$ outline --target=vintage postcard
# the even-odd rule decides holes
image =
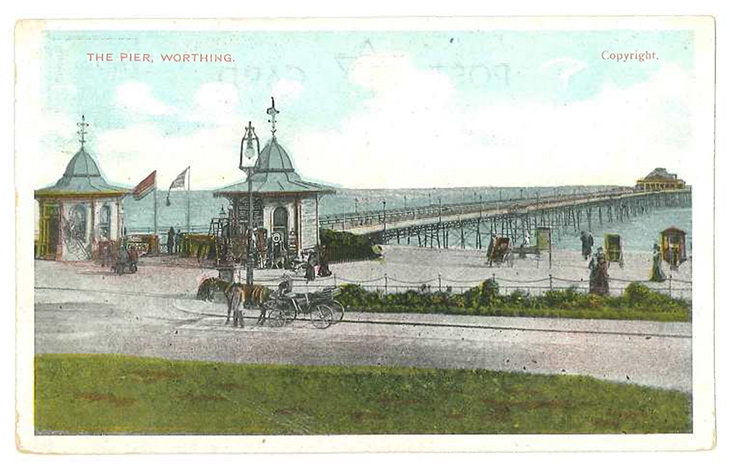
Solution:
[[[17,375],[18,449],[41,453],[669,450],[708,449],[714,445],[713,272],[715,25],[712,17],[513,18],[21,21],[16,26]]]

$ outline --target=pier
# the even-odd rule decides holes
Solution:
[[[442,204],[417,207],[343,214],[320,218],[320,228],[343,231],[368,236],[375,242],[382,244],[412,244],[422,247],[448,248],[454,246],[464,248],[468,245],[481,249],[492,233],[509,237],[515,241],[522,240],[525,232],[533,232],[536,227],[550,227],[557,236],[567,232],[578,233],[583,226],[589,230],[593,227],[647,215],[656,209],[691,206],[691,188],[641,191],[630,188],[618,188],[614,190],[600,192],[453,204]]]

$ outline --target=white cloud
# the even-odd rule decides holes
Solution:
[[[105,132],[99,136],[94,146],[98,155],[103,155],[103,161],[99,162],[111,181],[132,185],[136,184],[153,170],[157,170],[159,190],[166,189],[174,178],[187,166],[191,166],[191,184],[193,189],[216,188],[241,180],[244,176],[237,170],[239,153],[240,129],[233,126],[221,125],[212,128],[204,127],[186,134],[168,135],[152,123],[143,123]]]
[[[692,157],[696,142],[693,78],[676,66],[666,65],[649,80],[622,90],[607,84],[594,99],[558,105],[520,100],[496,103],[464,99],[445,74],[435,70],[421,70],[405,57],[372,54],[356,60],[351,69],[350,80],[373,94],[328,131],[315,131],[301,128],[285,135],[281,143],[288,149],[303,177],[354,187],[414,187],[492,185],[629,184],[659,165],[692,182],[693,176]],[[89,147],[111,182],[134,184],[157,168],[161,188],[191,164],[193,188],[217,188],[243,179],[237,167],[241,128],[240,91],[236,86],[219,83],[202,84],[185,110],[174,110],[156,100],[149,86],[137,82],[121,85],[117,97],[129,106],[135,103],[138,112],[166,112],[209,124],[186,133],[170,134],[148,121],[133,120],[135,124],[94,135]],[[32,119],[34,123],[31,153],[45,162],[33,173],[36,188],[56,181],[77,148],[75,116],[42,113]],[[295,93],[302,91],[300,85],[282,80],[275,87]]]
[[[588,181],[594,184],[632,184],[635,179],[657,166],[668,167],[687,178],[691,173],[691,158],[693,141],[689,76],[678,67],[666,66],[649,80],[623,90],[607,84],[594,99],[563,105],[555,105],[528,103],[483,106],[473,117],[475,133],[499,135],[500,143],[491,147],[491,154],[500,157],[500,166],[517,176],[507,177],[523,184],[579,184]]]
[[[149,85],[145,83],[135,81],[123,84],[117,87],[115,91],[115,99],[116,103],[131,112],[143,114],[156,115],[170,114],[174,109],[155,98]]]
[[[179,109],[172,108],[154,98],[153,90],[148,84],[131,82],[118,87],[115,95],[117,103],[134,112],[129,125],[101,132],[95,131],[93,127],[87,148],[95,158],[110,183],[134,185],[153,170],[158,170],[158,187],[163,190],[187,165],[192,166],[192,188],[215,188],[241,180],[243,176],[237,169],[241,126],[232,124],[244,122],[239,113],[239,92],[235,86],[216,82],[202,84],[192,96],[189,103],[182,103]],[[79,147],[76,122],[79,118],[39,111],[33,120],[32,136],[26,140],[34,143],[31,152],[45,163],[36,169],[33,176],[34,187],[38,188],[55,182],[62,174],[68,162]],[[185,133],[171,133],[164,131],[152,121],[140,119],[141,115],[156,115],[164,112],[167,118],[179,118],[208,124]]]
[[[193,102],[183,108],[178,109],[180,120],[218,126],[239,126],[244,120],[241,114],[241,86],[222,82],[208,82],[201,85],[193,95]]]
[[[464,141],[457,138],[465,132],[458,125],[460,118],[450,110],[454,93],[453,86],[445,75],[436,71],[417,70],[409,60],[392,55],[374,54],[359,58],[351,67],[350,80],[374,93],[360,109],[353,113],[332,131],[302,133],[295,139],[293,155],[298,166],[308,175],[314,175],[318,179],[355,187],[388,187],[422,185],[440,185],[442,173],[434,169],[446,167],[447,160],[459,164],[453,157],[453,151],[468,152],[477,151],[470,138]]]
[[[216,82],[202,84],[195,94],[195,102],[203,109],[209,111],[230,113],[239,105],[239,93],[238,88],[234,85],[225,83]]]
[[[272,89],[271,95],[277,99],[283,101],[290,101],[298,97],[302,92],[304,88],[301,82],[296,80],[284,79],[279,79],[274,85]]]
[[[631,185],[635,179],[657,166],[664,166],[691,180],[691,154],[693,146],[691,80],[679,67],[668,65],[647,81],[622,90],[608,85],[593,99],[557,105],[517,100],[505,103],[471,102],[457,94],[446,75],[438,71],[417,69],[407,58],[377,55],[359,58],[352,69],[351,80],[372,92],[372,97],[331,131],[300,132],[292,146],[292,153],[302,171],[319,179],[354,187],[410,187],[494,185],[613,184]]]
[[[37,189],[55,183],[62,175],[70,159],[78,150],[80,145],[79,140],[77,123],[81,116],[76,117],[54,112],[44,112],[39,109],[33,110],[28,110],[28,115],[32,115],[31,124],[26,126],[18,126],[18,147],[23,141],[24,153],[33,155],[34,161],[43,163],[34,165],[32,174],[34,183],[33,188]]]

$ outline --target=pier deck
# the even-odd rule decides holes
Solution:
[[[461,245],[465,244],[463,231],[468,228],[476,237],[476,247],[480,249],[482,234],[498,233],[518,239],[525,232],[540,226],[578,230],[586,222],[589,228],[593,222],[601,224],[630,217],[640,216],[655,208],[689,206],[691,202],[691,189],[652,191],[637,191],[628,187],[610,191],[525,199],[416,207],[409,209],[386,210],[326,217],[320,220],[320,227],[335,230],[370,236],[379,243],[398,242],[403,238],[410,244],[410,238],[417,237],[421,246],[428,244],[449,247],[448,230],[461,229]]]

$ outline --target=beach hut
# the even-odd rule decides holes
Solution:
[[[536,233],[537,243],[536,243],[538,251],[551,251],[551,246],[552,236],[550,227],[536,227]]]
[[[92,259],[104,254],[123,238],[123,218],[122,199],[130,190],[108,183],[103,176],[97,163],[85,148],[85,135],[87,124],[83,116],[79,124],[81,147],[67,165],[62,177],[53,185],[35,191],[34,196],[38,203],[39,213],[39,234],[36,244],[35,256],[40,259],[78,261]]]
[[[505,236],[494,236],[490,242],[487,252],[488,265],[508,263],[511,265],[511,251],[510,238]]]
[[[682,263],[687,260],[686,251],[686,232],[676,227],[670,227],[661,232],[661,250],[663,259],[673,267],[677,267]]]
[[[610,262],[617,262],[623,267],[623,260],[622,243],[621,236],[617,234],[610,234],[606,233],[608,234],[604,234],[604,248],[606,259]]]

